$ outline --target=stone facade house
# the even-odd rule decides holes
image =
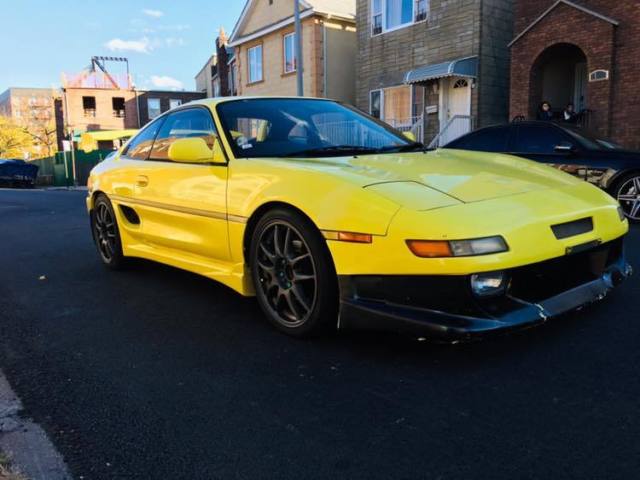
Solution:
[[[231,65],[234,73],[238,95],[274,95],[291,96],[297,93],[296,79],[298,64],[295,51],[294,0],[248,0],[230,37],[229,46],[234,48],[234,59]],[[304,92],[306,96],[333,98],[350,103],[354,103],[355,91],[355,60],[356,55],[355,10],[355,0],[300,0],[300,12],[302,31],[302,49]]]
[[[509,0],[357,0],[358,55],[357,60],[357,106],[366,111],[403,130],[412,130],[421,141],[442,145],[474,128],[506,121],[508,117],[509,61],[508,43],[513,37],[513,2]]]
[[[515,5],[515,36],[511,44],[511,93],[510,108],[511,116],[534,117],[541,101],[549,101],[557,114],[569,103],[573,103],[577,111],[581,112],[581,121],[597,133],[630,148],[640,148],[640,125],[637,121],[637,111],[640,104],[640,92],[637,87],[640,70],[640,9],[638,0],[516,0]]]

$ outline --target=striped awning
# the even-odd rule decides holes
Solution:
[[[452,77],[460,77],[473,78],[477,77],[478,57],[472,56],[441,63],[422,66],[408,72],[405,76],[404,83],[411,84],[439,78]]]

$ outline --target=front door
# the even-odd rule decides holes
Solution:
[[[470,80],[462,78],[452,78],[447,80],[443,81],[443,104],[441,120],[441,133],[440,145],[444,145],[471,131],[471,93]]]
[[[210,111],[205,107],[191,107],[168,114],[155,139],[149,157],[138,170],[134,195],[137,212],[140,218],[141,234],[145,243],[168,253],[225,261],[230,258],[228,240],[226,212],[227,165],[217,165],[181,163],[169,160],[167,155],[169,147],[176,139],[188,137],[202,137],[212,149],[217,137]]]

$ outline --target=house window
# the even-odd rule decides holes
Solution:
[[[113,97],[112,102],[113,116],[119,118],[124,118],[125,116],[125,99],[122,97]]]
[[[180,99],[170,99],[169,102],[170,109],[172,109],[176,108],[182,104],[182,100]]]
[[[414,19],[415,22],[418,22],[426,20],[428,15],[428,0],[415,0]]]
[[[158,98],[148,98],[147,100],[148,114],[149,119],[153,119],[161,114],[161,110],[160,99]]]
[[[430,0],[372,0],[371,10],[372,14],[371,19],[371,24],[372,34],[375,35],[408,26],[418,22],[424,21],[428,18],[429,6]]]
[[[248,73],[249,83],[253,83],[258,82],[263,80],[262,61],[262,45],[259,45],[248,49],[247,55],[248,59]]]
[[[213,97],[217,97],[221,96],[221,85],[220,80],[219,78],[215,78],[212,83],[213,83]]]
[[[291,73],[295,71],[297,67],[296,51],[295,46],[295,33],[291,33],[283,37],[284,64],[284,73]]]
[[[382,90],[375,90],[370,92],[370,114],[374,117],[379,119],[382,118]]]
[[[85,117],[96,117],[96,101],[95,97],[91,96],[83,96],[82,99],[84,114]]]
[[[237,69],[236,64],[234,61],[230,66],[229,71],[228,84],[229,90],[229,94],[234,97],[237,93],[236,85],[237,73]]]
[[[415,122],[412,113],[412,91],[411,86],[400,86],[371,91],[370,96],[370,111],[371,115],[384,121],[394,127],[398,128],[410,126]]]

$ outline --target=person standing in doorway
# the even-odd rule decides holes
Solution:
[[[537,113],[537,120],[544,121],[549,121],[553,120],[553,113],[551,110],[551,104],[547,101],[543,101],[540,106]]]
[[[575,124],[577,120],[577,115],[575,111],[573,103],[568,103],[564,110],[562,114],[562,118],[564,122],[568,123]]]

